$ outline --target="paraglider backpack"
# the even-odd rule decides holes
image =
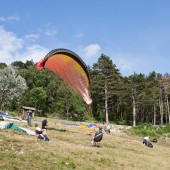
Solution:
[[[101,130],[97,131],[96,131],[94,139],[95,142],[100,142],[102,140],[103,136],[103,134]]]

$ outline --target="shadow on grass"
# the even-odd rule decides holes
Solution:
[[[49,132],[51,130],[62,132],[66,132],[77,133],[82,134],[82,133],[77,131],[65,129],[61,129],[53,128],[48,128]]]
[[[84,135],[84,133],[77,131],[76,131],[69,129],[63,129],[51,128],[46,129],[50,131],[51,130],[52,130],[60,132],[65,132],[76,133]]]
[[[48,130],[53,130],[61,132],[66,132],[66,129],[62,129],[52,128],[48,128]]]

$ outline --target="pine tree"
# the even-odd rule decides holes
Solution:
[[[106,123],[109,123],[109,110],[113,104],[113,101],[115,97],[114,94],[114,90],[116,87],[117,83],[120,78],[120,74],[118,69],[116,69],[116,65],[113,64],[109,57],[103,54],[102,54],[98,60],[98,62],[94,64],[93,63],[93,68],[91,71],[91,85],[93,101],[93,107],[95,112],[97,112],[94,115],[101,119],[103,119],[103,112],[105,112],[105,119]]]

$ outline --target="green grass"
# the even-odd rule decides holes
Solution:
[[[42,141],[37,141],[35,136],[31,136],[26,134],[22,132],[11,130],[0,130],[0,169],[3,170],[63,170],[104,170],[102,169],[111,170],[144,170],[142,169],[149,170],[155,169],[154,170],[170,169],[169,159],[170,155],[170,141],[166,140],[158,140],[158,143],[154,143],[154,148],[149,148],[142,144],[142,137],[136,136],[129,134],[124,133],[116,132],[109,134],[104,134],[103,140],[99,143],[99,147],[91,147],[91,130],[68,127],[51,123],[56,121],[49,117],[49,128],[47,131],[48,137],[50,138],[50,142]],[[34,130],[34,127],[27,127],[27,123],[15,122],[14,123],[22,127],[26,127],[29,129]]]
[[[143,137],[145,136],[149,136],[153,138],[168,137],[170,137],[170,124],[169,124],[165,126],[154,126],[150,124],[141,124],[137,126],[132,128],[133,129],[129,129],[129,131],[131,134]]]

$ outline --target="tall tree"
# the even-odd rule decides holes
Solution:
[[[161,102],[162,100],[161,107],[163,111],[163,106],[165,106],[166,110],[165,112],[167,113],[165,115],[166,123],[169,122],[170,122],[170,114],[169,103],[170,87],[170,75],[168,74],[166,74],[163,76],[162,77],[159,82],[160,82],[160,88],[162,93],[161,96],[162,97],[161,100],[162,98]],[[162,123],[163,125],[163,122]]]
[[[81,110],[80,107],[77,107],[82,105],[82,100],[75,95],[71,89],[64,82],[61,78],[52,72],[47,69],[43,69],[39,71],[38,71],[33,67],[27,67],[29,68],[20,70],[20,74],[26,79],[28,85],[28,89],[22,98],[22,102],[24,105],[33,106],[40,110],[42,110],[42,114],[46,112],[50,114],[56,115],[60,114],[61,116],[66,115],[66,112],[71,114],[74,112],[80,112],[76,110]],[[37,91],[42,96],[40,99],[38,95],[37,96]],[[78,103],[76,106],[75,101],[77,102],[76,98],[78,98]],[[32,97],[35,96],[34,98]]]
[[[7,67],[3,69],[0,69],[0,104],[1,110],[9,110],[11,106],[11,104],[15,102],[16,105],[19,104],[20,98],[21,96],[27,88],[26,82],[24,78],[23,78],[15,72],[17,71],[11,67]]]
[[[156,113],[157,115],[157,110],[158,110],[157,108],[159,104],[158,100],[159,98],[159,93],[158,84],[159,84],[158,80],[159,74],[155,73],[156,72],[151,72],[146,78],[146,85],[144,91],[145,94],[143,100],[142,99],[142,104],[153,112],[152,122],[155,126],[157,121],[156,119],[157,117]],[[146,109],[145,111],[147,111]]]
[[[28,106],[30,107],[34,107],[38,110],[41,110],[42,115],[44,113],[46,109],[45,110],[46,106],[46,101],[47,97],[46,92],[42,87],[35,87],[30,90],[25,91],[27,92],[22,96],[22,105]]]
[[[97,63],[93,64],[93,67],[91,73],[91,84],[92,94],[94,99],[94,103],[93,108],[96,107],[95,111],[99,111],[100,112],[100,114],[104,111],[105,111],[105,120],[108,124],[109,122],[109,109],[113,104],[114,103],[110,101],[113,101],[115,97],[114,94],[114,89],[116,88],[117,82],[120,78],[120,74],[119,71],[110,59],[109,57],[103,54],[99,57],[99,58]],[[99,104],[103,105],[103,107],[99,106]],[[100,107],[100,111],[98,109],[97,107]],[[109,103],[109,101],[110,102],[110,106]]]
[[[42,93],[46,92],[46,97],[45,103],[46,107],[43,107],[40,102],[35,105],[42,108],[38,108],[44,112],[48,112],[52,113],[55,112],[56,107],[55,105],[59,98],[58,95],[58,89],[61,83],[61,79],[56,75],[47,69],[44,69],[40,71],[38,71],[33,67],[29,67],[28,69],[24,69],[20,70],[20,74],[25,78],[28,86],[28,89],[25,95],[22,99],[23,103],[29,104],[30,106],[30,94],[32,93],[32,89],[36,89],[40,87]],[[26,103],[25,96],[27,96],[28,100]],[[38,100],[36,101],[41,101],[39,100]]]
[[[80,118],[86,110],[84,101],[83,101],[82,97],[71,88],[63,81],[60,86],[58,90],[58,94],[60,102],[59,101],[60,105],[60,110],[62,106],[63,107],[62,110],[62,114],[63,112],[65,117],[65,114],[68,120],[69,116],[74,117],[78,117]]]
[[[137,110],[138,107],[141,103],[141,99],[143,95],[142,92],[143,94],[143,90],[145,87],[145,76],[142,74],[138,74],[134,73],[133,75],[129,77],[129,86],[128,86],[130,94],[132,100],[133,116],[133,126],[136,126]]]

